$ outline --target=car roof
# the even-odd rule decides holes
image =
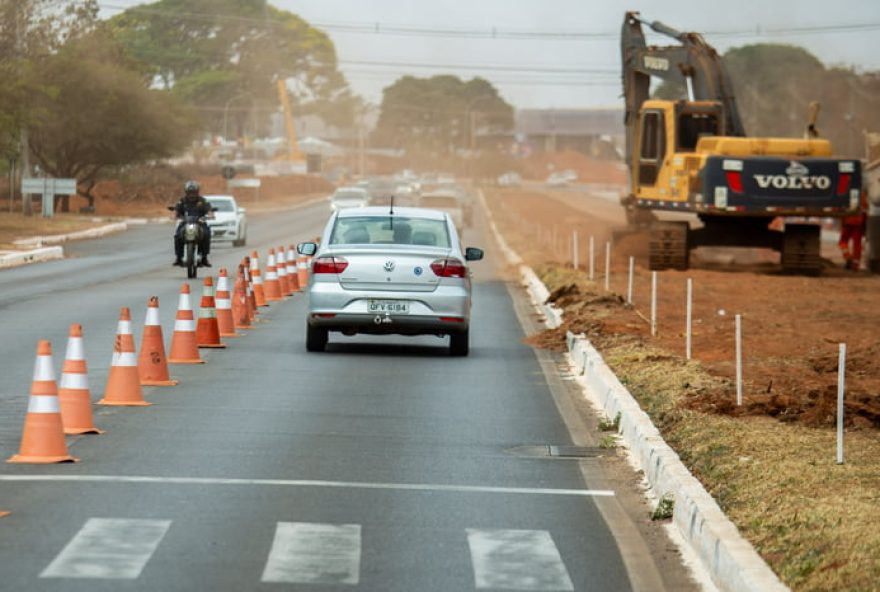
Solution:
[[[343,186],[336,188],[335,192],[347,192],[366,193],[366,189],[362,187],[354,186]]]
[[[206,195],[203,197],[207,200],[228,200],[235,201],[234,196],[230,195],[210,194],[212,195]]]
[[[432,209],[412,207],[394,207],[394,215],[398,216],[441,220],[445,218],[446,214],[444,212]],[[372,206],[361,208],[345,210],[341,210],[337,214],[339,218],[356,217],[388,217],[390,208],[387,206]]]

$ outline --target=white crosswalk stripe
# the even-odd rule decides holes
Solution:
[[[361,526],[356,524],[334,525],[330,524],[278,522],[273,543],[262,577],[262,582],[342,584],[355,584],[359,583],[361,548]]]
[[[475,580],[476,589],[496,589],[534,591],[574,591],[572,582],[550,533],[544,530],[499,530],[466,529],[470,548]]]
[[[137,579],[171,525],[171,520],[119,519],[91,518],[39,576],[46,578]]]

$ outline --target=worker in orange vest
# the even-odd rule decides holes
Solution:
[[[841,221],[841,230],[839,242],[838,244],[845,261],[845,268],[851,270],[858,271],[860,267],[863,237],[865,233],[867,218],[866,212],[867,208],[866,193],[862,191],[862,198],[860,202],[860,208],[858,213],[854,215],[845,217]]]

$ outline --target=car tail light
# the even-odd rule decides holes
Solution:
[[[729,170],[725,172],[726,179],[729,187],[733,192],[738,193],[742,193],[743,191],[742,173],[739,171],[733,171]]]
[[[312,273],[316,274],[329,273],[341,273],[348,267],[348,261],[342,257],[324,256],[315,259],[312,264]]]
[[[461,261],[453,258],[435,260],[430,266],[433,272],[439,277],[463,278],[466,277],[467,269]]]
[[[849,190],[851,182],[851,174],[845,173],[840,173],[837,186],[836,195],[843,195]]]

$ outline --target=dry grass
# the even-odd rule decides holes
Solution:
[[[83,216],[71,214],[57,215],[51,218],[42,218],[39,213],[33,216],[25,216],[20,213],[11,213],[7,212],[0,213],[0,249],[18,249],[13,244],[14,240],[41,235],[41,236],[67,233],[103,225],[107,223],[102,221],[96,222],[93,216]]]
[[[731,388],[728,380],[710,375],[701,364],[655,348],[637,335],[603,333],[599,328],[594,335],[588,334],[609,364],[688,466],[726,513],[787,585],[798,591],[880,590],[880,433],[874,428],[846,432],[846,465],[835,464],[835,431],[785,423],[771,418],[706,413],[688,408],[688,398],[725,392]],[[600,299],[596,285],[568,269],[550,266],[537,270],[550,291],[577,283],[580,296],[561,299],[574,318],[585,314],[597,319],[636,317],[634,312],[613,299]],[[587,311],[583,302],[592,302]]]

